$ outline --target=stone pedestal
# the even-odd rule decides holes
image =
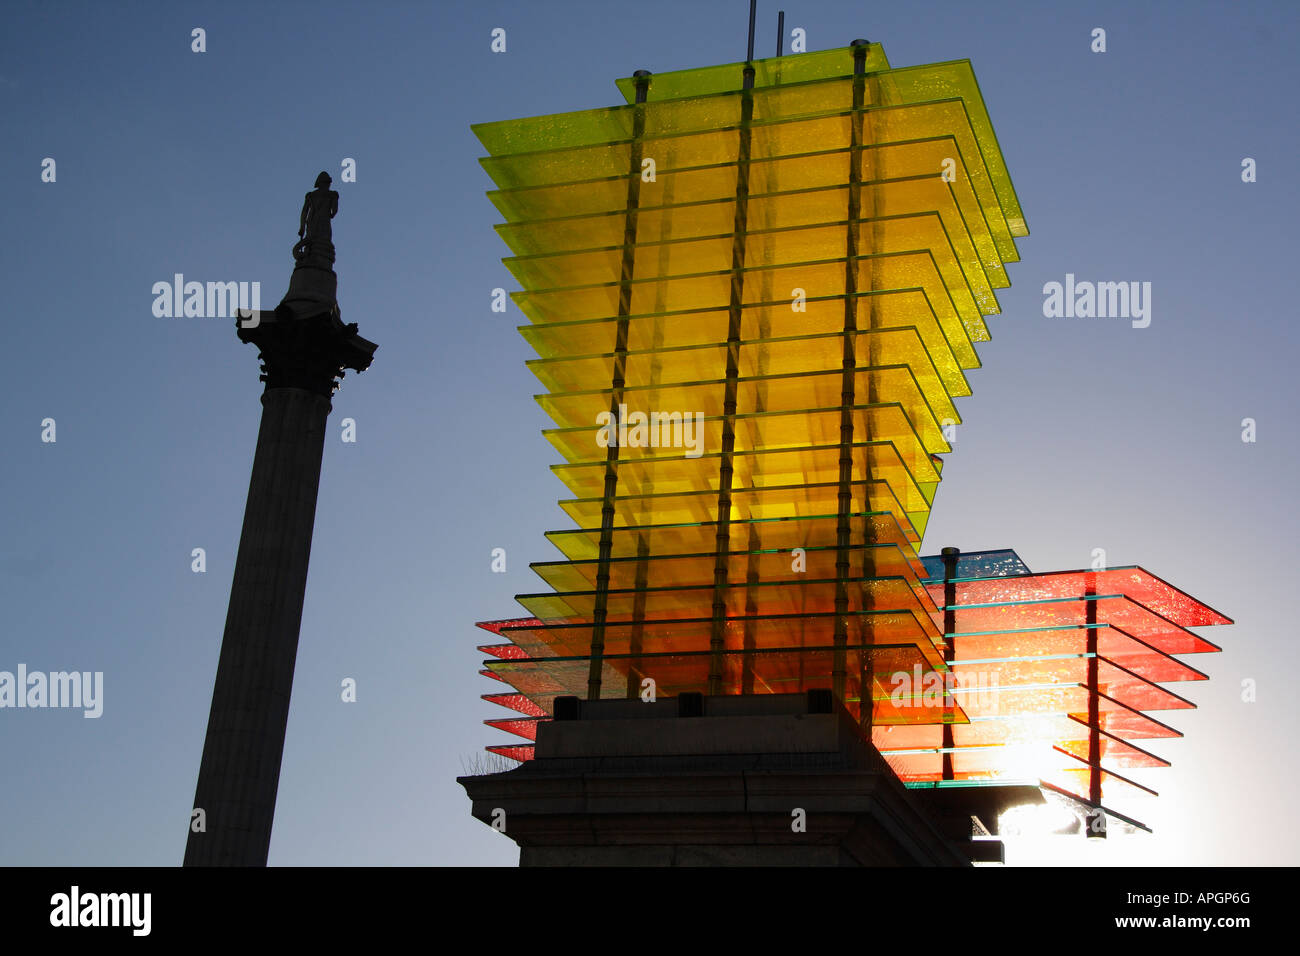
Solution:
[[[289,288],[281,304],[297,317],[326,312],[336,306],[337,277],[333,269],[335,251],[332,243],[320,240],[302,240],[295,246],[293,251],[296,262]]]
[[[473,816],[487,823],[504,820],[504,833],[520,845],[520,865],[749,866],[966,866],[971,860],[963,839],[950,839],[920,807],[845,712],[815,692],[811,695],[685,696],[648,703],[637,700],[578,701],[574,697],[557,702],[557,720],[539,725],[535,759],[504,773],[458,778],[473,802]]]

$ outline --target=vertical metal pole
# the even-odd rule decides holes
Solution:
[[[628,318],[630,314],[640,190],[645,110],[650,75],[649,71],[639,70],[634,73],[636,89],[626,206],[614,363],[611,386],[610,421],[617,424],[624,393],[628,334]],[[615,440],[608,445],[603,493],[602,512],[589,664],[588,700],[599,700],[601,692],[611,558],[620,450]]]
[[[779,11],[778,16],[778,31],[776,56],[779,57],[783,56],[784,50],[784,11]]]
[[[725,386],[724,391],[722,445],[720,459],[713,600],[710,634],[710,669],[707,686],[709,695],[722,694],[729,569],[731,497],[734,468],[733,464],[744,290],[748,212],[750,151],[752,132],[754,69],[748,65],[744,68],[737,163],[737,181],[734,218]]]
[[[944,623],[945,643],[944,656],[945,662],[950,663],[955,659],[955,619],[956,597],[955,580],[957,572],[960,549],[953,547],[946,547],[941,550],[944,566]],[[953,714],[945,686],[944,722],[942,728],[942,780],[953,780],[953,757],[952,750],[955,746],[953,727],[951,721]]]
[[[646,610],[646,590],[648,583],[648,570],[647,561],[649,554],[645,533],[639,533],[637,544],[637,558],[634,585],[633,607],[629,649],[628,669],[626,676],[626,695],[629,700],[639,696],[641,679],[645,676],[642,667],[643,661],[642,657]]]
[[[756,0],[750,0],[748,28],[748,37],[746,63],[752,62],[754,55],[755,25],[756,15]]]
[[[860,217],[861,110],[865,99],[865,71],[866,41],[854,41],[852,47],[854,59],[853,99],[854,111],[851,117],[851,141],[846,240],[844,312],[838,475],[835,612],[833,629],[832,691],[837,701],[844,701],[847,681],[848,587],[850,568],[854,427],[853,408],[855,403],[857,312],[857,259],[859,252],[856,220]],[[869,726],[869,706],[866,702],[870,676],[861,677],[859,722],[864,728]]]
[[[1101,813],[1100,740],[1100,706],[1098,682],[1099,676],[1097,613],[1096,586],[1096,575],[1088,572],[1085,576],[1085,619],[1088,626],[1086,650],[1087,655],[1088,717],[1089,731],[1088,746],[1089,780],[1089,802],[1096,813]],[[1090,819],[1086,836],[1094,838],[1105,837],[1105,830],[1094,831]]]

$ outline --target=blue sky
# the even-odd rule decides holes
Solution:
[[[154,317],[152,284],[172,278],[260,281],[268,308],[286,289],[301,197],[324,168],[342,195],[334,228],[342,314],[380,347],[371,371],[344,379],[331,416],[270,863],[513,865],[515,845],[473,819],[456,777],[483,747],[506,737],[480,723],[500,711],[481,701],[477,620],[518,615],[512,595],[539,589],[527,563],[555,557],[542,532],[566,526],[525,343],[514,330],[524,317],[490,311],[491,289],[511,284],[470,123],[618,104],[614,80],[640,67],[659,72],[744,58],[745,2],[573,3],[8,3],[0,47],[0,286],[5,292],[6,369],[0,380],[0,669],[104,671],[104,716],[94,721],[68,710],[0,710],[0,752],[9,771],[0,793],[0,864],[179,864],[198,767],[260,410],[256,350],[237,341],[230,320]],[[1014,547],[1035,570],[1084,567],[1099,546],[1113,565],[1139,563],[1237,620],[1206,633],[1225,653],[1192,660],[1212,681],[1179,686],[1200,708],[1172,716],[1187,738],[1155,746],[1174,766],[1144,778],[1163,793],[1144,818],[1157,832],[1112,848],[1111,863],[1297,863],[1287,791],[1297,784],[1286,678],[1296,661],[1287,558],[1300,531],[1287,491],[1296,469],[1295,326],[1297,7],[1284,3],[860,4],[786,3],[786,29],[805,28],[811,51],[865,37],[883,43],[894,66],[971,58],[1031,229],[984,346],[923,549]],[[1152,282],[1152,323],[1043,317],[1043,284],[1079,279]],[[759,53],[774,45],[776,2],[760,2]],[[338,182],[343,157],[357,159],[357,183]],[[509,573],[490,573],[490,552],[505,547]],[[342,678],[357,679],[358,702],[340,702]],[[206,548],[207,573],[190,572],[192,548]],[[507,29],[507,53],[489,51],[494,27]],[[357,443],[339,440],[342,418],[356,419]],[[1241,182],[1242,158],[1257,160],[1258,182]],[[1107,52],[1089,51],[1093,28],[1107,30]],[[192,28],[206,29],[207,52],[191,52]],[[42,419],[56,419],[57,443],[41,442]],[[57,181],[41,182],[42,158],[56,159]],[[1241,442],[1245,417],[1257,420],[1258,441]],[[1256,702],[1241,701],[1244,678],[1259,682]]]

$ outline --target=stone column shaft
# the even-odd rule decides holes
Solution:
[[[264,866],[267,861],[308,570],[327,418],[332,406],[328,398],[306,389],[269,387],[262,396],[263,409],[194,805],[206,812],[206,832],[190,832],[184,865]]]

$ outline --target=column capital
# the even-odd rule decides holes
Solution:
[[[357,323],[344,324],[337,306],[313,315],[301,316],[283,304],[272,311],[241,311],[237,313],[237,335],[240,340],[258,346],[261,364],[260,380],[266,383],[266,388],[299,388],[315,392],[327,398],[331,397],[346,369],[362,372],[370,366],[377,344],[359,336]]]

